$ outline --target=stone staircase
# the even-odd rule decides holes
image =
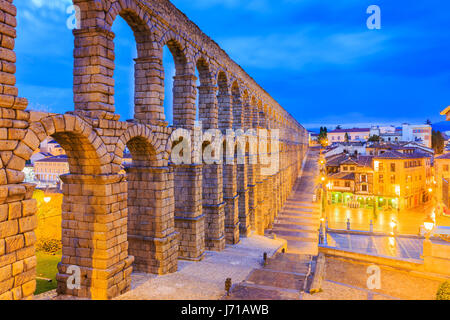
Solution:
[[[287,240],[289,253],[316,255],[318,254],[318,231],[320,223],[320,217],[319,206],[311,202],[291,200],[288,200],[285,206],[276,219],[273,228],[270,232],[280,238]]]
[[[226,296],[225,299],[230,300],[296,300],[300,299],[302,291],[307,290],[311,277],[311,270],[314,270],[315,265],[315,261],[312,256],[287,253],[278,253],[272,258],[268,259],[266,265],[259,269],[253,270],[246,280],[232,287],[230,296]]]

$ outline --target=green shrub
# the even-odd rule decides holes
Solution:
[[[438,290],[436,299],[439,300],[450,300],[450,282],[446,281],[447,282],[442,283],[439,288]]]
[[[50,254],[54,254],[58,252],[62,248],[62,244],[60,240],[52,239],[41,239],[37,242],[36,249],[36,250]]]

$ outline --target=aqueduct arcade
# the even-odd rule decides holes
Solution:
[[[62,176],[64,197],[62,209],[62,260],[58,267],[58,293],[97,299],[110,299],[129,290],[132,270],[158,274],[176,272],[178,259],[201,260],[207,250],[222,251],[226,244],[235,244],[252,233],[263,234],[271,225],[287,197],[300,170],[307,148],[307,131],[193,23],[167,0],[73,0],[81,10],[80,28],[74,30],[73,111],[62,114],[41,113],[27,109],[27,99],[19,97],[15,76],[16,9],[12,0],[0,0],[0,299],[25,299],[33,296],[36,276],[35,231],[37,224],[37,206],[32,196],[35,186],[24,182],[23,167],[43,140],[51,136],[65,149],[68,157],[70,173]],[[171,149],[177,142],[172,139],[173,131],[180,128],[192,131],[193,152],[206,147],[195,142],[196,117],[201,121],[203,130],[218,129],[223,133],[230,129],[279,131],[279,149],[263,149],[247,145],[245,155],[246,160],[256,153],[275,153],[279,163],[278,170],[269,175],[262,174],[265,164],[249,162],[198,163],[174,165],[171,160]],[[113,74],[115,67],[114,34],[111,29],[117,16],[121,16],[134,31],[138,55],[135,61],[135,80],[134,119],[123,122],[115,111]],[[174,58],[176,74],[173,80],[173,126],[168,126],[164,113],[164,71],[161,54],[164,46],[168,46]],[[81,269],[80,289],[72,289],[67,286],[67,268],[73,265]],[[122,158],[126,147],[131,152],[133,163],[122,175]],[[196,85],[196,70],[200,79],[200,86]]]

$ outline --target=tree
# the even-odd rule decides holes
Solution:
[[[381,137],[377,135],[373,135],[369,137],[368,141],[371,142],[379,142],[381,141]]]
[[[336,130],[341,130],[342,129],[341,125],[337,125],[335,129]]]
[[[428,125],[432,125],[432,123],[430,119],[427,119],[425,123],[426,124]]]
[[[344,138],[345,142],[349,142],[350,140],[350,139],[349,135],[346,131],[345,136]]]
[[[327,146],[328,144],[327,129],[326,127],[322,127],[321,126],[320,131],[318,138],[319,143],[323,146]]]
[[[442,154],[444,150],[445,144],[445,140],[441,132],[439,131],[432,130],[432,147],[434,150],[436,154]]]

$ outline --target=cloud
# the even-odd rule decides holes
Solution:
[[[51,10],[66,11],[67,7],[73,4],[71,0],[31,0],[31,6],[37,9],[44,9]]]
[[[342,66],[356,64],[361,60],[382,52],[386,50],[386,45],[390,45],[391,39],[388,35],[380,33],[374,34],[369,31],[332,33],[314,26],[303,26],[297,31],[290,33],[273,33],[265,35],[251,36],[239,36],[219,39],[218,41],[225,50],[240,64],[250,67],[265,69],[279,69],[302,70],[309,66],[325,68],[329,65],[335,65]]]

